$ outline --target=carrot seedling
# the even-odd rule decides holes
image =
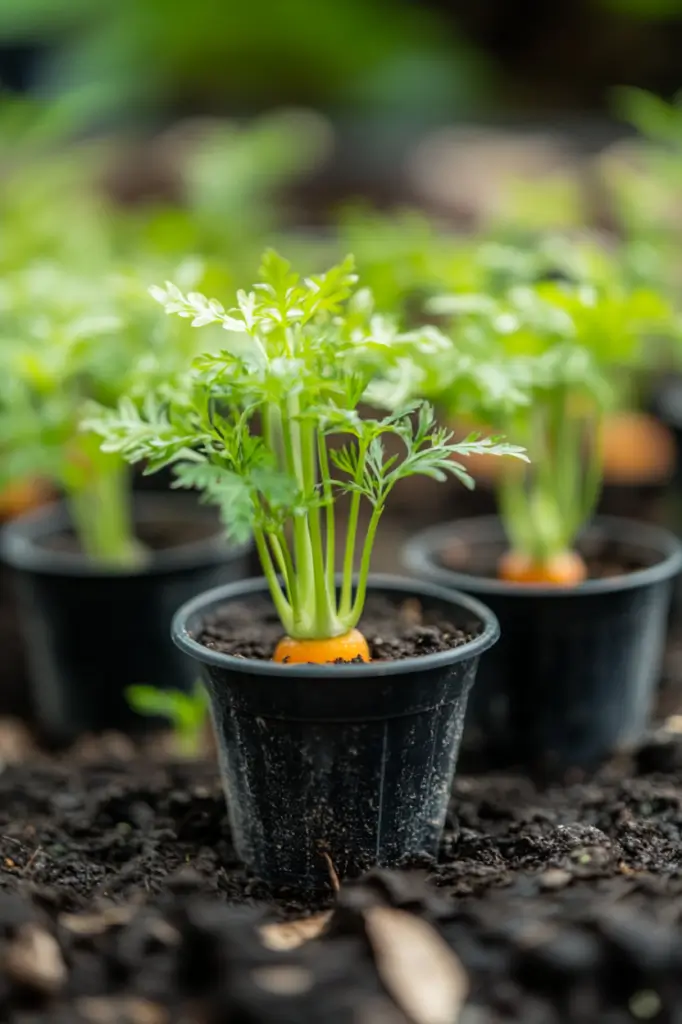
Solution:
[[[75,273],[50,262],[31,264],[3,277],[0,317],[0,489],[22,479],[43,479],[64,495],[80,548],[91,563],[118,568],[134,568],[145,561],[146,553],[134,534],[130,469],[119,455],[102,452],[98,437],[80,428],[83,415],[93,400],[114,409],[122,395],[132,391],[142,393],[195,354],[195,335],[185,326],[151,316],[146,291],[136,278],[110,268],[97,278]],[[202,274],[201,266],[187,265],[190,282]]]
[[[525,458],[523,449],[500,440],[473,436],[456,442],[449,431],[437,425],[427,402],[400,404],[406,384],[426,372],[435,354],[466,387],[475,368],[468,354],[459,354],[447,337],[432,327],[401,333],[391,321],[373,314],[371,295],[358,287],[352,257],[322,275],[303,279],[276,252],[265,253],[259,281],[250,292],[238,292],[236,308],[226,311],[220,302],[197,293],[184,294],[171,282],[151,292],[167,313],[190,319],[196,327],[219,323],[230,339],[221,353],[199,356],[190,370],[141,403],[124,398],[116,412],[94,412],[88,425],[102,436],[102,449],[134,462],[145,460],[150,473],[173,463],[178,487],[198,489],[206,501],[219,505],[228,534],[240,541],[252,534],[285,637],[276,657],[289,661],[335,662],[369,658],[367,647],[354,633],[363,612],[374,539],[389,496],[398,481],[420,475],[443,481],[450,474],[471,488],[473,481],[460,460],[481,452]],[[336,580],[337,502],[344,495],[349,497],[347,533],[340,555],[341,584]],[[391,410],[382,418],[362,418],[357,408],[368,397]],[[403,454],[387,454],[384,443],[388,437],[399,440]],[[369,519],[361,521],[362,503],[369,505]]]
[[[645,289],[628,289],[619,276],[616,265],[605,254],[595,250],[586,253],[581,275],[513,287],[500,297],[459,295],[440,298],[435,305],[439,312],[453,315],[457,338],[485,338],[488,351],[497,351],[499,366],[516,367],[514,372],[524,378],[530,400],[506,411],[502,405],[488,411],[488,421],[523,442],[531,458],[529,467],[510,467],[500,475],[497,498],[511,548],[499,564],[499,576],[507,581],[572,587],[585,579],[588,570],[575,547],[578,534],[592,514],[600,493],[602,478],[601,430],[604,414],[617,400],[619,375],[644,359],[642,342],[648,332],[665,331],[668,325],[668,307],[657,294]],[[449,401],[446,388],[440,400]]]

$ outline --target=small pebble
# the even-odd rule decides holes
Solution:
[[[549,869],[542,874],[539,879],[540,887],[544,890],[551,891],[560,890],[569,884],[572,880],[572,875],[568,871],[561,869]]]
[[[659,1013],[662,1006],[660,998],[656,992],[652,990],[643,990],[634,994],[629,1000],[628,1007],[632,1016],[638,1020],[643,1020],[648,1021],[654,1019]]]
[[[67,978],[67,970],[58,943],[52,935],[39,925],[30,923],[20,927],[16,937],[7,951],[4,962],[4,969],[7,975],[16,984],[47,996],[54,995],[62,988]]]
[[[251,977],[260,988],[279,996],[290,996],[299,995],[312,988],[314,980],[311,972],[303,967],[295,965],[269,965],[256,968],[251,972]]]
[[[79,794],[67,792],[57,792],[52,798],[52,803],[56,809],[66,812],[70,812],[82,806],[83,800]]]

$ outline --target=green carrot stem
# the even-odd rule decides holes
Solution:
[[[292,609],[285,597],[281,589],[263,530],[257,526],[254,530],[254,538],[261,563],[276,610],[287,633],[291,634],[294,624]]]
[[[374,541],[380,518],[383,511],[383,505],[377,505],[374,509],[368,527],[367,532],[363,546],[358,576],[357,588],[348,625],[348,629],[356,626],[362,614],[365,602],[368,578]]]
[[[129,473],[126,466],[107,464],[106,468],[94,467],[92,474],[85,484],[69,491],[67,497],[73,524],[84,553],[94,563],[123,568],[134,567],[144,561],[144,550],[135,537],[131,504]]]
[[[327,586],[326,569],[321,524],[321,513],[317,493],[317,445],[316,432],[312,424],[306,423],[301,426],[303,445],[303,467],[306,484],[309,489],[307,493],[312,497],[313,503],[307,513],[312,555],[312,564],[314,580],[314,606],[312,610],[316,633],[321,637],[330,637],[343,632],[338,623],[335,605],[331,598]]]
[[[357,532],[361,499],[361,494],[359,490],[353,490],[351,497],[351,501],[347,525],[347,531],[342,571],[342,583],[340,603],[340,614],[344,617],[351,613],[352,605],[352,586]],[[359,485],[363,478],[366,458],[366,447],[362,444],[359,449],[357,469],[354,478],[354,484]]]
[[[333,487],[331,478],[327,446],[325,437],[319,431],[317,435],[318,449],[318,458],[322,483],[326,517],[326,583],[330,601],[336,605],[335,562],[336,557],[335,540],[335,517]]]

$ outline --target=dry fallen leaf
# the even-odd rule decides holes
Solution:
[[[0,722],[0,765],[4,766],[24,761],[35,755],[36,748],[32,738],[26,726],[21,722],[12,718],[2,718]]]
[[[415,1024],[455,1024],[468,994],[468,976],[459,959],[438,934],[428,923],[410,913],[387,907],[373,907],[364,912],[366,931],[373,950],[378,973],[385,987],[396,1003]]]
[[[310,990],[315,982],[311,971],[296,965],[268,965],[256,968],[251,971],[252,980],[261,988],[273,994],[285,996],[292,996],[301,994]]]
[[[136,911],[134,907],[109,907],[101,912],[78,914],[63,913],[59,918],[60,924],[71,932],[83,936],[94,936],[102,934],[111,928],[128,924],[134,916]]]
[[[108,996],[106,997],[83,997],[77,1000],[76,1004],[79,1012],[90,1024],[167,1024],[169,1019],[167,1010],[160,1005],[141,998],[124,996],[120,997]]]
[[[30,923],[22,926],[6,952],[4,963],[5,973],[16,983],[48,995],[53,995],[61,989],[67,978],[67,970],[58,944],[54,937],[43,928],[35,924]]]
[[[674,714],[667,718],[664,723],[664,730],[673,733],[682,733],[682,715],[678,714]]]
[[[638,872],[623,862],[618,863],[618,870],[624,875],[630,876],[638,874]]]
[[[261,940],[266,947],[272,950],[279,951],[294,949],[320,936],[324,930],[331,916],[331,911],[326,911],[309,917],[293,921],[269,924],[261,926],[259,930]]]

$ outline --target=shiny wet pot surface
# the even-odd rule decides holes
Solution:
[[[474,562],[495,564],[495,556],[504,550],[504,531],[496,516],[441,525],[414,536],[403,551],[403,563],[414,576],[475,595],[486,602],[499,618],[503,639],[482,665],[464,742],[483,747],[491,766],[522,765],[529,768],[561,773],[574,767],[592,768],[609,756],[632,746],[643,734],[649,718],[662,657],[672,580],[682,567],[682,547],[668,531],[618,518],[598,517],[582,539],[588,546],[617,545],[644,567],[622,575],[591,580],[571,590],[515,584],[446,568],[442,555],[452,543],[471,551]]]
[[[249,550],[229,546],[213,511],[199,506],[194,495],[139,496],[134,504],[139,529],[170,536],[177,532],[183,542],[154,553],[141,569],[120,571],[93,566],[69,541],[69,521],[65,506],[55,505],[12,522],[1,531],[2,558],[13,570],[37,719],[47,738],[57,743],[68,742],[84,732],[105,730],[140,731],[163,723],[136,715],[125,698],[125,688],[140,683],[163,688],[190,689],[197,675],[193,663],[176,650],[168,637],[172,616],[179,605],[208,586],[244,577],[248,573]]]
[[[415,599],[455,624],[476,622],[478,634],[472,641],[451,650],[405,660],[346,665],[280,665],[272,662],[240,659],[208,649],[196,640],[208,616],[224,603],[267,595],[267,583],[260,579],[219,589],[190,602],[177,615],[172,629],[177,645],[202,665],[209,692],[235,846],[241,858],[261,879],[314,890],[329,887],[331,867],[341,877],[351,877],[374,865],[393,866],[410,859],[435,855],[444,823],[469,691],[475,679],[479,658],[496,640],[499,632],[494,616],[477,601],[435,587],[387,577],[372,577],[369,591],[398,603]]]

